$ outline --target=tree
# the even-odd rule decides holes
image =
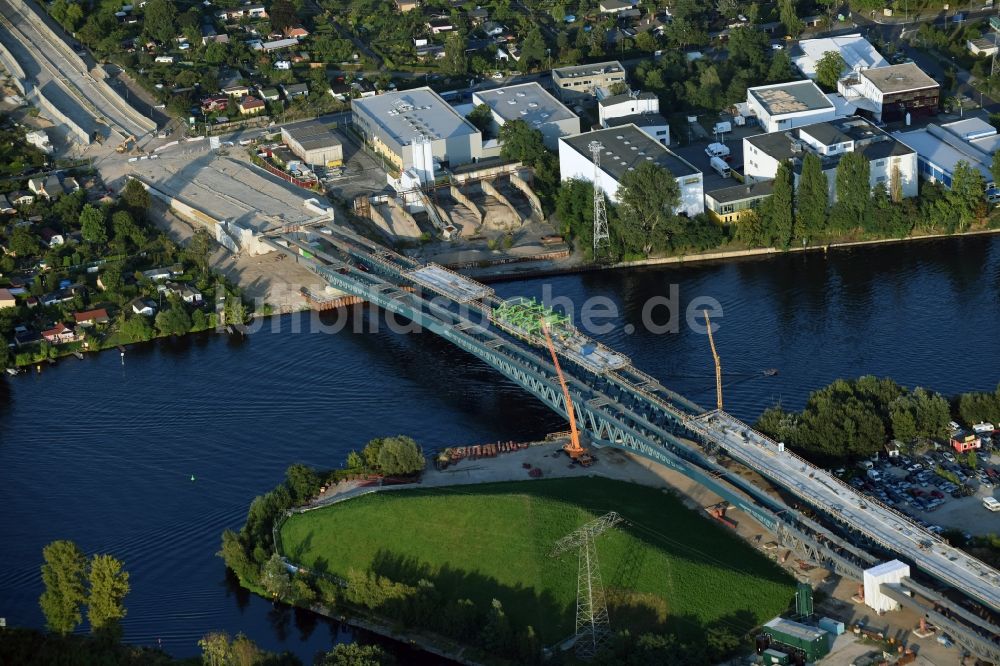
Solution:
[[[499,600],[493,599],[491,603],[491,607],[481,634],[481,640],[485,648],[492,653],[496,654],[504,652],[509,648],[513,634],[509,619],[506,615]]]
[[[299,24],[296,14],[294,5],[287,0],[274,0],[271,5],[268,11],[269,22],[274,30],[278,32],[283,32],[286,28],[295,26]]]
[[[122,201],[134,216],[139,217],[145,214],[149,207],[151,202],[150,196],[148,192],[141,182],[131,177],[127,182],[121,193]],[[151,4],[161,0],[151,0]]]
[[[315,496],[322,484],[322,483],[316,471],[304,464],[297,463],[290,466],[286,471],[286,482],[293,500],[298,503],[302,503]]]
[[[778,4],[780,21],[785,26],[786,34],[796,38],[802,30],[804,24],[797,15],[795,0],[779,0]]]
[[[519,62],[521,69],[527,71],[536,63],[542,63],[544,60],[546,46],[538,25],[534,24],[525,37],[522,43],[521,52],[519,58]]]
[[[130,590],[128,572],[124,571],[122,562],[110,555],[100,554],[93,557],[90,564],[89,577],[89,593],[87,601],[87,615],[93,632],[107,632],[117,636],[119,621],[127,615],[123,600]]]
[[[846,62],[839,52],[833,51],[827,51],[823,55],[817,62],[816,67],[816,82],[822,86],[829,90],[835,90],[842,74],[846,67]]]
[[[500,153],[504,159],[519,160],[530,166],[534,165],[541,160],[546,151],[544,144],[543,136],[539,130],[532,128],[522,120],[516,120],[505,123],[500,129],[499,138],[502,144]]]
[[[146,241],[146,237],[144,231],[135,223],[131,214],[125,210],[115,211],[111,219],[113,233],[116,241],[123,243],[128,239],[137,247],[142,247]]]
[[[393,666],[397,660],[377,645],[363,645],[359,643],[342,643],[336,645],[333,649],[324,655],[321,661],[317,662],[318,666]]]
[[[90,204],[86,204],[80,214],[80,220],[82,236],[87,241],[98,245],[102,245],[106,243],[108,239],[104,212],[100,209]]]
[[[208,269],[209,258],[211,255],[214,241],[208,231],[204,229],[198,229],[188,242],[186,250],[188,255],[194,260],[203,271]]]
[[[973,167],[967,162],[963,160],[957,163],[953,171],[951,188],[946,197],[957,217],[957,230],[962,231],[968,228],[971,223],[985,215],[985,180],[979,170]]]
[[[786,50],[783,49],[779,51],[774,51],[771,60],[766,79],[770,83],[778,83],[788,81],[795,77],[792,67],[791,59]]]
[[[492,112],[487,104],[479,104],[467,115],[467,119],[482,132],[484,136],[488,134],[492,128],[493,124]]]
[[[183,335],[187,333],[191,330],[192,323],[189,315],[183,303],[179,301],[173,301],[167,309],[163,310],[156,315],[155,320],[156,327],[162,335]]]
[[[644,161],[633,171],[628,171],[621,180],[618,192],[620,224],[616,225],[629,251],[639,251],[647,255],[656,247],[666,245],[677,224],[674,211],[680,203],[680,189],[675,177],[669,170],[651,161]]]
[[[458,76],[465,75],[468,71],[468,63],[465,52],[465,39],[457,32],[453,32],[448,37],[445,43],[445,49],[442,70],[447,74]]]
[[[126,319],[123,311],[122,316],[122,320],[119,326],[119,331],[124,339],[129,342],[134,342],[147,341],[152,339],[154,332],[151,324],[146,316],[137,314],[131,316]]]
[[[823,173],[821,159],[812,152],[807,152],[803,158],[802,169],[796,200],[796,235],[803,239],[814,239],[822,233],[825,229],[829,195],[828,190],[829,186],[827,176]]]
[[[10,238],[10,249],[17,257],[28,257],[37,255],[40,251],[41,245],[37,237],[26,227],[18,226],[13,231]]]
[[[143,29],[148,36],[162,43],[169,43],[177,34],[177,11],[173,3],[169,0],[149,0],[144,10],[143,23]]]
[[[265,565],[263,569],[260,581],[265,590],[276,599],[281,599],[287,596],[291,588],[291,584],[289,574],[286,566],[283,560],[277,553],[273,553]]]
[[[793,235],[794,223],[793,207],[794,189],[792,172],[788,162],[781,162],[778,167],[773,184],[772,196],[765,200],[761,208],[765,234],[771,236],[771,241],[776,247],[787,248],[790,244]]]
[[[838,231],[845,232],[865,227],[865,221],[870,209],[871,188],[870,181],[870,164],[863,154],[856,152],[846,152],[841,158],[837,166],[835,183],[836,197],[835,209],[831,217],[832,224]]]
[[[41,568],[42,579],[45,589],[40,598],[40,605],[50,631],[65,635],[71,633],[82,621],[82,608],[85,598],[86,558],[74,542],[63,540],[58,540],[44,547],[43,552],[44,563]]]

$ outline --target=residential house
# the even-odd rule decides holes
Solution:
[[[280,86],[280,88],[286,100],[291,100],[297,97],[306,97],[309,93],[308,83],[296,83],[294,84],[284,84]]]
[[[977,434],[964,431],[959,431],[951,436],[950,440],[950,444],[957,453],[964,453],[973,450],[980,449],[982,444],[981,438]]]
[[[56,345],[76,341],[76,333],[74,329],[61,322],[60,322],[53,327],[41,333],[42,338],[50,343]]]
[[[229,98],[225,96],[217,96],[203,99],[201,102],[201,108],[203,112],[208,113],[220,111],[225,111],[229,102]]]
[[[634,6],[632,2],[628,0],[602,0],[599,5],[600,12],[604,14],[617,14],[633,8]]]
[[[309,31],[303,27],[299,26],[294,27],[286,27],[283,34],[288,38],[303,39],[309,36]]]
[[[12,307],[16,307],[16,299],[9,289],[4,288],[0,288],[0,309]]]
[[[487,36],[494,37],[501,35],[505,32],[506,28],[500,23],[493,21],[486,21],[482,27],[483,30]]]
[[[106,308],[97,309],[74,313],[74,320],[78,326],[87,327],[97,324],[107,324],[110,320]]]
[[[429,44],[429,39],[425,37],[413,37],[412,40],[415,48],[424,47]]]
[[[183,270],[181,266],[174,266],[168,267],[150,269],[142,272],[142,276],[147,279],[155,282],[156,281],[166,280],[183,273]]]
[[[199,290],[187,284],[168,283],[161,288],[169,294],[177,297],[186,303],[194,305],[200,305],[203,301],[203,296]]]
[[[157,308],[155,302],[149,299],[136,298],[129,302],[128,306],[134,314],[140,314],[146,316],[155,316]]]
[[[419,7],[419,0],[395,0],[395,4],[398,11],[403,12],[408,12]]]
[[[353,88],[350,84],[342,83],[336,83],[331,85],[330,91],[329,91],[332,96],[339,101],[346,102],[352,97],[352,92]]]
[[[65,238],[62,234],[51,228],[45,226],[39,233],[39,235],[49,248],[60,246],[65,243]]]
[[[489,10],[477,6],[475,9],[466,12],[466,16],[473,24],[478,25],[489,19]]]
[[[264,5],[259,4],[255,5],[247,5],[216,11],[215,16],[220,20],[237,20],[245,17],[257,19],[262,19],[267,18],[267,13]]]
[[[154,62],[160,64],[174,64],[175,60],[174,56],[168,55],[159,55],[154,58]]]
[[[436,17],[429,20],[426,25],[431,30],[432,34],[436,35],[454,30],[454,25],[450,18],[444,17]]]
[[[280,93],[276,87],[267,87],[259,90],[260,97],[266,101],[276,101],[280,99]]]
[[[46,154],[50,154],[53,152],[53,148],[46,133],[41,130],[34,130],[26,134],[25,138],[28,144],[34,146]]]
[[[263,100],[250,96],[242,98],[238,104],[239,111],[243,115],[254,115],[263,112],[266,106],[265,102]]]
[[[11,203],[16,206],[29,206],[34,203],[35,197],[32,193],[23,191],[13,191],[7,195]]]
[[[299,44],[298,40],[293,38],[285,38],[264,42],[260,47],[266,52],[271,52],[281,50],[295,46]]]
[[[980,38],[967,41],[967,47],[971,54],[978,57],[994,56],[1000,49],[1000,34],[994,32],[990,32]]]
[[[275,69],[278,70],[287,71],[291,70],[292,64],[290,60],[277,60],[274,64]]]
[[[446,54],[443,46],[432,44],[428,44],[423,46],[418,46],[415,50],[416,56],[422,60],[437,59],[444,58]]]
[[[234,85],[227,86],[221,89],[222,94],[228,97],[232,97],[241,98],[250,94],[250,86],[239,84]]]
[[[0,214],[12,214],[16,213],[16,209],[12,206],[6,195],[0,194]]]
[[[56,175],[52,174],[44,178],[33,178],[28,181],[29,190],[39,196],[49,200],[54,199],[64,194],[63,188]]]
[[[14,330],[14,345],[19,348],[39,342],[42,339],[38,332],[27,328],[23,325],[17,325]]]

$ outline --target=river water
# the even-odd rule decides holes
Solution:
[[[349,314],[347,327],[379,328],[381,332],[324,334],[308,315],[274,318],[244,341],[211,334],[131,348],[123,361],[113,351],[0,381],[0,614],[9,625],[43,625],[37,602],[41,547],[55,539],[73,539],[87,552],[110,552],[125,561],[133,585],[124,626],[126,641],[161,646],[178,656],[197,654],[197,638],[210,631],[244,632],[268,650],[289,649],[307,660],[336,640],[352,640],[350,631],[243,593],[232,584],[216,554],[222,529],[241,525],[249,500],[277,484],[289,463],[302,462],[323,468],[341,464],[348,451],[377,436],[406,432],[426,447],[535,437],[564,427],[559,419],[491,370],[429,333],[402,335],[389,332],[380,314]],[[993,389],[1000,380],[1000,237],[978,237],[731,262],[584,274],[495,284],[499,295],[564,296],[580,309],[588,297],[605,296],[617,311],[610,331],[594,336],[629,355],[636,366],[703,405],[714,403],[712,363],[706,336],[682,322],[677,333],[656,334],[642,326],[643,305],[676,286],[680,311],[698,297],[714,298],[722,308],[715,337],[724,368],[726,408],[747,421],[775,402],[799,409],[810,391],[837,378],[872,373],[947,393]],[[662,324],[668,307],[653,309]],[[777,368],[777,376],[761,376],[764,368]]]

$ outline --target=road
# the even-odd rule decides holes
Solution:
[[[113,93],[106,93],[89,72],[83,71],[70,59],[68,45],[60,40],[52,40],[41,24],[41,17],[22,10],[18,2],[11,0],[0,0],[0,12],[13,26],[12,30],[3,25],[2,40],[14,54],[32,83],[48,94],[53,87],[58,87],[63,93],[50,95],[54,104],[73,121],[88,133],[98,130],[103,126],[109,126],[118,132],[141,136],[149,133],[141,122],[138,112]]]
[[[1000,611],[1000,573],[928,531],[906,516],[862,494],[825,471],[814,466],[753,431],[749,426],[722,412],[712,412],[693,421],[705,437],[717,443],[735,459],[765,476],[831,516],[837,516],[849,525],[890,550],[914,561],[918,568],[938,579],[946,582],[996,611]]]

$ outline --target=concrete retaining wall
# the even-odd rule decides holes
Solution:
[[[535,215],[539,221],[544,219],[541,203],[538,197],[533,191],[530,185],[517,173],[511,173],[510,178],[511,184],[522,192],[527,198]]]
[[[23,94],[25,93],[23,81],[26,77],[25,73],[11,52],[0,42],[0,63],[4,68],[15,80],[15,84]]]
[[[486,180],[482,180],[480,184],[483,190],[487,195],[491,196],[510,209],[516,219],[522,221],[519,212],[503,194],[499,192],[493,184]]]
[[[61,111],[37,88],[33,88],[26,94],[26,98],[37,105],[45,115],[46,115],[55,123],[64,125],[69,133],[71,139],[75,140],[82,145],[89,145],[91,142],[91,134],[73,121]]]
[[[450,193],[453,198],[474,214],[477,220],[477,225],[481,225],[483,221],[483,214],[471,199],[464,194],[459,188],[454,185],[450,185]]]

